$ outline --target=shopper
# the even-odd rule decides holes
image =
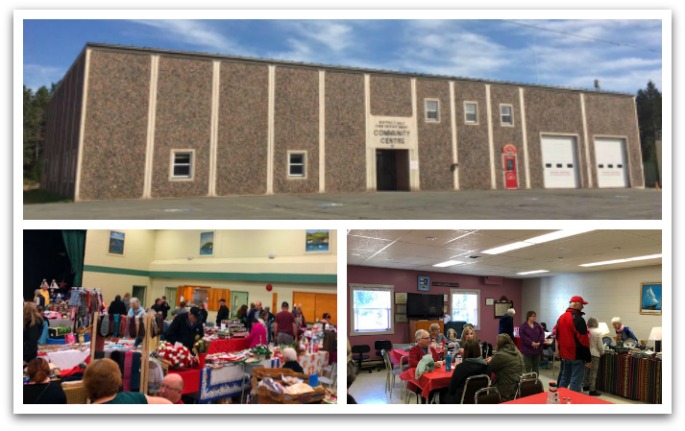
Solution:
[[[123,298],[122,301],[124,304],[126,308],[126,315],[130,309],[130,306],[131,294],[127,292],[128,293],[125,293]]]
[[[50,376],[50,368],[48,363],[44,358],[37,357],[30,361],[26,370],[30,380],[23,388],[23,404],[67,404],[66,396],[61,386],[61,381],[51,381]]]
[[[217,313],[216,321],[216,325],[217,327],[221,327],[221,322],[224,320],[228,320],[229,318],[230,311],[228,307],[226,305],[226,301],[223,297],[219,301],[219,309]]]
[[[141,317],[145,315],[145,310],[141,305],[139,299],[133,296],[130,300],[130,304],[131,308],[129,310],[127,315],[130,317]]]
[[[165,376],[162,381],[160,388],[159,395],[164,398],[168,400],[173,404],[184,404],[182,400],[182,394],[184,386],[184,382],[182,377],[178,374],[174,373],[170,373]]]
[[[584,370],[583,389],[585,391],[589,391],[589,395],[595,396],[599,396],[602,394],[595,389],[596,379],[598,372],[601,354],[604,354],[604,345],[602,341],[602,335],[598,328],[598,321],[595,317],[590,317],[587,324],[590,334],[591,367]]]
[[[499,320],[499,330],[498,334],[508,334],[513,341],[514,339],[514,320],[513,320],[515,313],[515,308],[509,308],[503,317]]]
[[[108,311],[109,316],[118,315],[127,315],[127,309],[126,305],[122,300],[120,295],[116,295],[114,300],[110,304]]]
[[[276,336],[277,343],[280,345],[293,343],[297,335],[297,328],[293,314],[288,311],[289,307],[288,302],[284,301],[282,302],[281,311],[276,316],[274,326],[274,332]]]
[[[173,316],[176,316],[180,314],[183,314],[188,312],[188,308],[185,306],[187,305],[185,301],[180,301],[179,306],[178,308],[171,312],[172,317]]]
[[[38,349],[38,341],[41,337],[45,328],[44,327],[44,321],[35,303],[33,302],[25,302],[23,308],[23,360],[26,364],[37,357]]]
[[[611,321],[612,325],[616,332],[616,340],[620,342],[624,342],[629,339],[633,339],[637,345],[638,339],[631,329],[627,326],[623,325],[622,321],[620,317],[614,317]]]
[[[266,310],[261,310],[259,317],[257,319],[253,324],[251,328],[250,333],[246,339],[249,344],[249,348],[253,348],[259,345],[265,345],[268,343],[266,327],[266,323],[264,320],[267,316]]]
[[[92,404],[172,404],[166,398],[149,396],[141,392],[119,392],[122,382],[122,378],[121,371],[118,364],[111,359],[105,358],[92,361],[87,367],[83,376],[83,383],[89,398]]]
[[[581,296],[573,296],[565,313],[560,316],[557,322],[557,343],[559,351],[559,355],[562,360],[562,371],[559,383],[559,387],[566,388],[577,392],[581,392],[585,366],[591,362],[590,345],[590,340],[586,323],[582,316],[585,314],[581,311],[587,303]]]
[[[544,348],[545,334],[544,328],[535,320],[537,316],[535,311],[528,311],[526,315],[526,321],[519,326],[520,348],[523,355],[525,372],[535,372],[539,377],[540,373],[540,362],[542,354]]]
[[[180,314],[176,316],[169,327],[164,334],[165,340],[172,344],[179,342],[181,343],[190,350],[192,350],[196,341],[204,336],[204,332],[202,324],[200,322],[200,309],[197,307],[192,307],[189,312]]]
[[[523,357],[508,334],[499,334],[496,343],[496,353],[490,358],[485,360],[488,362],[488,372],[495,375],[492,385],[498,389],[503,401],[508,401],[514,399],[516,392],[518,383],[523,372]]]
[[[294,348],[286,348],[283,350],[283,354],[285,361],[282,368],[287,368],[292,370],[298,373],[304,373],[304,371],[297,359],[297,354]]]

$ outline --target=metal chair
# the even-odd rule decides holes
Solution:
[[[353,360],[357,363],[358,371],[362,371],[362,361],[369,359],[370,355],[366,354],[370,352],[370,347],[367,345],[355,345],[351,347],[352,355]],[[371,372],[371,369],[368,369],[369,373]]]
[[[496,387],[490,386],[489,387],[483,388],[476,391],[474,396],[475,404],[499,404],[502,400],[499,391]]]
[[[383,357],[383,351],[390,352],[392,349],[392,345],[391,341],[387,340],[376,340],[374,343],[374,347],[376,355],[379,357]]]
[[[475,393],[482,388],[486,388],[490,386],[490,379],[488,375],[482,374],[473,376],[467,378],[465,383],[461,398],[461,404],[475,404]]]
[[[408,369],[409,369],[409,356],[405,355],[400,358],[400,362],[395,367],[390,359],[390,363],[392,367],[391,372],[390,397],[390,401],[392,401],[392,395],[395,385],[396,376],[400,375]],[[389,353],[388,356],[389,359]]]
[[[532,395],[539,393],[544,392],[544,388],[541,381],[537,377],[537,373],[525,373],[520,379],[516,393],[515,398],[520,398]],[[524,378],[527,374],[530,377]]]

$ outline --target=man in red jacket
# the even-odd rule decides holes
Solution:
[[[584,305],[589,304],[579,296],[573,296],[565,313],[560,316],[557,322],[557,344],[562,362],[562,371],[559,383],[559,387],[569,388],[570,390],[581,392],[585,366],[592,361],[589,346],[590,341],[586,322],[583,318],[584,313],[582,311]]]

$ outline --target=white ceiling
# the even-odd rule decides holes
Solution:
[[[548,276],[557,274],[628,268],[661,264],[661,258],[592,267],[580,267],[581,264],[662,253],[661,230],[597,230],[496,255],[486,255],[481,251],[553,232],[553,230],[349,230],[348,235],[348,265],[354,265],[488,276],[500,276],[514,278],[528,278]],[[466,263],[445,268],[434,267],[433,265],[448,260],[458,260]],[[550,273],[521,276],[516,273],[544,269]]]

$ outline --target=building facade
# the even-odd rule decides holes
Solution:
[[[627,94],[577,90],[499,82],[285,62],[88,43],[65,76],[49,104],[42,187],[48,190],[79,200],[217,196],[249,194],[362,192],[379,190],[446,191],[494,189],[645,187],[634,96]]]

